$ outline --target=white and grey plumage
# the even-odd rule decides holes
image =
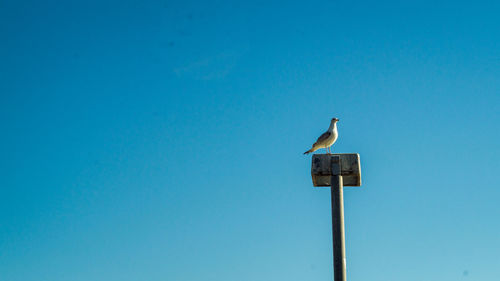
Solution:
[[[334,144],[338,137],[337,125],[335,124],[340,120],[336,118],[332,118],[331,121],[330,125],[327,131],[328,132],[323,133],[312,146],[312,148],[303,154],[307,154],[315,151],[321,148],[325,148],[327,153],[331,153],[331,151],[330,146]]]

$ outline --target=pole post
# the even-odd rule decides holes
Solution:
[[[333,247],[333,257],[334,281],[346,281],[346,266],[345,243],[344,213],[343,194],[343,179],[341,173],[341,162],[339,156],[333,156],[331,159],[331,169],[332,173],[331,180],[332,227]]]
[[[333,261],[334,281],[346,281],[346,261],[345,240],[343,186],[361,186],[361,167],[359,154],[353,153],[343,153],[341,154],[314,154],[312,158],[311,172],[313,185],[316,187],[331,187],[332,221]]]

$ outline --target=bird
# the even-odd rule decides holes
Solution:
[[[304,153],[304,154],[308,154],[317,150],[324,147],[327,153],[331,153],[331,148],[329,147],[334,144],[338,137],[337,125],[336,125],[339,120],[338,118],[332,118],[331,121],[330,125],[327,131],[328,132],[323,133],[312,146],[312,148],[305,152]]]

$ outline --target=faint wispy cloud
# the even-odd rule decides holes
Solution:
[[[236,66],[238,61],[241,56],[241,53],[233,52],[223,52],[218,54],[211,56],[192,62],[180,67],[174,68],[174,73],[178,76],[191,76],[196,79],[203,80],[213,80],[222,79],[226,77],[232,70]]]

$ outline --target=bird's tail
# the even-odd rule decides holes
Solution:
[[[303,155],[308,154],[314,151],[312,148],[311,149],[303,153],[305,154]]]

